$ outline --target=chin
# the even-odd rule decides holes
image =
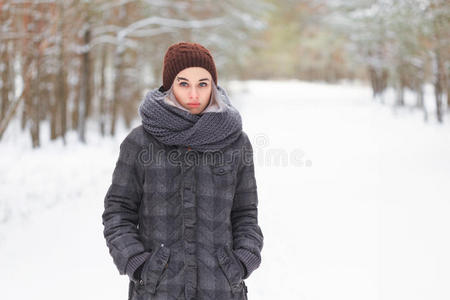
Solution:
[[[190,110],[191,114],[198,114],[202,113],[204,109],[200,110],[198,109],[192,109],[194,110]]]

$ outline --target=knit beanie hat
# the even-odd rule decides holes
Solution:
[[[212,56],[208,49],[197,43],[181,42],[172,45],[168,48],[164,58],[163,69],[163,85],[159,90],[164,91],[169,90],[177,74],[185,68],[194,67],[203,67],[210,73],[216,85],[217,85],[217,74],[215,64]]]

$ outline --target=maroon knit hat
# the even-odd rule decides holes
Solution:
[[[194,67],[202,67],[209,71],[216,85],[217,85],[217,74],[215,64],[212,56],[208,49],[197,43],[181,42],[172,45],[168,48],[164,58],[163,71],[163,84],[162,88],[164,91],[170,89],[176,75],[185,68]]]

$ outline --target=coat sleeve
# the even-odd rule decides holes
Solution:
[[[102,216],[102,223],[104,227],[103,233],[110,254],[121,275],[128,274],[131,280],[138,280],[133,277],[134,271],[149,257],[150,252],[145,251],[144,246],[140,240],[137,226],[139,219],[139,208],[142,195],[143,173],[143,168],[138,162],[138,155],[141,148],[139,144],[132,139],[132,134],[129,134],[120,145],[120,152],[112,177],[112,182],[108,190],[104,199],[104,210]]]
[[[263,235],[261,229],[258,224],[258,201],[257,188],[254,169],[253,154],[253,149],[247,135],[245,133],[245,142],[237,174],[237,178],[236,189],[233,202],[233,207],[231,213],[231,218],[233,234],[233,251],[245,267],[245,273],[243,279],[247,279],[253,271],[258,268],[261,262],[261,252],[263,245]]]

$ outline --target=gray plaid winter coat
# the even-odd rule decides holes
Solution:
[[[140,126],[132,130],[120,145],[120,154],[112,177],[112,181],[104,200],[105,207],[102,217],[107,247],[120,274],[127,274],[130,278],[129,299],[140,300],[160,299],[235,300],[247,299],[247,288],[244,281],[260,264],[263,244],[263,235],[258,225],[257,212],[258,199],[254,170],[252,146],[245,132],[232,144],[219,151],[211,152],[198,152],[186,147],[168,146],[160,143]],[[142,278],[134,278],[134,271],[142,265]]]

